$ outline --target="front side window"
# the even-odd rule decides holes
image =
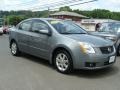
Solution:
[[[49,20],[51,21],[48,21],[57,31],[58,32],[61,34],[86,34],[87,32],[81,28],[81,27],[74,23],[70,21],[54,20]]]
[[[39,32],[39,30],[48,30],[49,29],[47,24],[42,21],[34,21],[32,27],[32,31],[35,32]]]
[[[19,28],[20,30],[29,31],[30,30],[32,21],[27,21],[23,22],[22,24],[20,24]]]

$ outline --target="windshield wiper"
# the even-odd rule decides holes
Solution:
[[[80,34],[88,34],[86,33],[77,33]]]
[[[71,33],[59,33],[62,34],[73,34]]]
[[[60,33],[63,34],[88,34],[86,33]]]

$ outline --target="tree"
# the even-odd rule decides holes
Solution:
[[[6,18],[6,23],[10,25],[16,25],[23,20],[27,18],[24,16],[11,15]]]
[[[29,11],[24,10],[20,11],[0,11],[0,18],[8,17],[7,18],[6,22],[7,21],[9,21],[10,24],[14,24],[12,23],[14,22],[15,25],[19,20],[20,18],[20,21],[27,17],[28,18],[32,18],[36,17],[34,18],[39,17],[37,18],[42,17],[48,17],[49,15],[47,14],[49,14],[48,10],[40,11]],[[120,12],[112,12],[108,10],[102,9],[97,9],[90,11],[84,11],[86,10],[82,11],[78,9],[74,10],[73,11],[70,7],[66,6],[64,7],[62,7],[58,10],[61,11],[65,11],[76,12],[76,13],[84,15],[91,18],[105,19],[109,19],[120,20]],[[13,18],[17,17],[15,18],[18,19],[17,21],[12,21],[11,23],[11,18],[15,17]],[[57,11],[50,11],[54,13],[55,12]],[[10,22],[9,20],[10,18]]]
[[[72,11],[72,9],[68,6],[64,6],[66,7],[62,7],[58,10],[61,11]]]

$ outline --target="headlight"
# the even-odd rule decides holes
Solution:
[[[115,37],[105,37],[105,38],[113,41],[113,42],[117,40],[117,38]]]
[[[96,52],[95,51],[91,45],[87,43],[83,42],[79,42],[80,46],[80,47],[84,53],[88,53],[92,54]]]

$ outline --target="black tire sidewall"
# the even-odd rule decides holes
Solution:
[[[73,62],[71,56],[67,51],[63,50],[61,50],[57,51],[54,55],[54,59],[53,57],[54,60],[54,63],[55,67],[57,70],[58,71],[64,74],[68,74],[72,72],[73,70]],[[59,70],[56,64],[56,58],[58,54],[61,54],[59,53],[64,53],[68,58],[69,61],[68,68],[64,71]]]
[[[120,50],[120,43],[117,49],[117,55],[120,56],[119,48]]]

